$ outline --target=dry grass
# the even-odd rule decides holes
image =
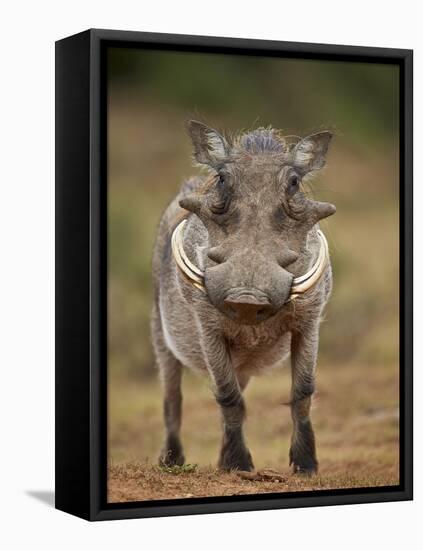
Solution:
[[[358,478],[360,487],[372,487],[394,485],[398,484],[397,476],[393,468],[390,473],[386,471],[369,475],[364,474],[359,479],[356,475],[350,475],[346,473],[334,473],[309,477],[297,476],[288,472],[278,476],[274,481],[247,480],[242,477],[242,472],[223,473],[211,467],[196,468],[194,472],[173,473],[147,463],[134,462],[124,465],[114,466],[109,468],[109,502],[120,502],[202,497],[294,492],[357,487]]]
[[[221,434],[218,410],[205,380],[187,373],[184,385],[184,418],[182,434],[187,461],[198,466],[176,472],[160,470],[155,464],[162,442],[162,427],[160,389],[156,379],[137,384],[116,379],[111,384],[109,419],[109,501],[116,502],[136,500],[244,494],[390,485],[399,484],[398,370],[396,365],[367,365],[350,363],[339,367],[320,365],[318,379],[318,393],[314,402],[313,413],[320,465],[319,475],[312,478],[304,478],[292,475],[288,465],[288,454],[291,425],[289,409],[282,404],[288,400],[290,378],[288,368],[254,380],[246,391],[248,414],[246,436],[257,469],[273,468],[282,474],[284,481],[276,482],[243,480],[235,473],[227,474],[215,469]]]

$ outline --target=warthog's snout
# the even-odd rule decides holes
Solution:
[[[269,299],[265,294],[255,290],[248,291],[243,289],[230,292],[224,301],[224,311],[227,316],[233,320],[241,324],[253,325],[263,321],[271,316],[275,311]]]

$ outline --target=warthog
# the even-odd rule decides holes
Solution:
[[[292,386],[290,404],[293,428],[289,458],[295,472],[314,474],[318,466],[310,414],[311,397],[315,387],[315,370],[322,313],[331,291],[332,277],[326,240],[318,226],[318,221],[335,213],[335,206],[307,198],[302,189],[302,179],[310,173],[323,167],[331,136],[331,132],[323,131],[302,139],[288,140],[273,128],[261,128],[229,138],[201,123],[191,120],[188,124],[196,161],[209,169],[206,176],[189,179],[166,210],[160,223],[153,261],[155,295],[152,323],[153,343],[164,391],[165,442],[159,460],[164,465],[182,465],[185,461],[180,438],[182,396],[181,379],[183,366],[208,373],[223,419],[223,438],[218,465],[223,470],[253,470],[253,462],[243,436],[245,413],[243,392],[251,377],[280,364],[291,353]]]

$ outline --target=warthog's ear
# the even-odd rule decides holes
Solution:
[[[223,163],[225,158],[228,156],[229,146],[225,138],[215,130],[198,121],[190,120],[187,124],[187,128],[193,144],[195,157],[198,162],[202,164],[206,164],[214,168],[218,168]]]
[[[305,174],[305,173],[322,168],[324,166],[326,159],[326,155],[332,136],[332,132],[324,131],[309,136],[301,140],[294,148],[292,152],[293,156],[293,162],[296,167]]]

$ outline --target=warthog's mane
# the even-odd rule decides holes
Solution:
[[[235,145],[250,153],[283,153],[287,151],[287,144],[280,131],[270,127],[268,128],[260,128],[242,134],[236,138]]]
[[[284,136],[281,130],[270,127],[260,127],[255,129],[244,131],[232,136],[225,136],[230,146],[230,156],[237,157],[244,155],[275,155],[284,158],[288,158],[293,147],[301,139],[296,136]]]

